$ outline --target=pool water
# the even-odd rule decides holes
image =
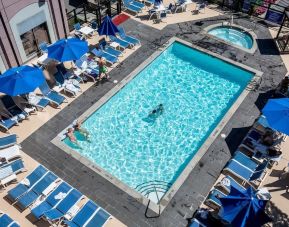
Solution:
[[[132,188],[144,183],[152,181],[158,181],[170,183],[174,182],[235,101],[251,79],[253,75],[249,72],[206,54],[177,42],[175,42],[136,76],[130,82],[90,116],[82,125],[90,132],[90,143],[77,132],[81,149],[74,145],[66,138],[64,142],[75,150],[107,171]],[[160,104],[163,104],[164,110],[152,116],[148,114]]]
[[[224,26],[220,26],[212,29],[208,31],[208,34],[215,36],[221,39],[247,49],[251,49],[253,46],[253,40],[252,36],[248,33],[238,28]]]

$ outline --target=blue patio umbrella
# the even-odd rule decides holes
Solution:
[[[109,16],[106,16],[103,21],[99,28],[98,27],[98,31],[99,35],[103,35],[110,36],[108,35],[116,36],[116,33],[120,32],[119,31],[117,27],[113,22]]]
[[[158,6],[163,4],[163,1],[161,0],[155,0],[154,3],[155,6]]]
[[[60,62],[71,61],[80,59],[84,54],[88,52],[88,43],[85,41],[81,40],[77,38],[69,38],[67,39],[61,39],[56,42],[48,47],[48,58],[54,59]]]
[[[231,226],[237,227],[254,226],[254,227],[261,226],[266,223],[270,221],[270,219],[265,212],[265,207],[267,203],[267,200],[263,200],[258,198],[255,190],[251,187],[243,191],[240,191],[231,186],[231,190],[229,195],[220,199],[222,206],[219,215],[223,220],[231,224]]]
[[[39,85],[43,84],[43,83],[45,79],[42,71],[38,68],[33,67],[25,65],[24,66],[16,67],[12,68],[8,70],[2,75],[0,77],[0,92],[13,96],[24,94],[34,91]]]
[[[265,106],[262,111],[263,115],[265,116],[268,123],[271,128],[283,133],[289,135],[289,98],[281,98],[279,99],[270,99]]]

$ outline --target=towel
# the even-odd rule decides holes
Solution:
[[[30,186],[30,182],[29,179],[26,178],[22,180],[21,183],[26,186],[29,187]]]
[[[30,104],[37,105],[41,99],[41,98],[34,93],[32,92],[31,91],[28,95],[28,101]]]
[[[68,193],[59,192],[61,193],[59,193],[53,197],[57,200],[60,200],[65,198],[67,194]]]

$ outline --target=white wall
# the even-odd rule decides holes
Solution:
[[[21,35],[25,32],[30,30],[34,27],[39,25],[44,22],[46,22],[48,28],[50,39],[52,43],[56,41],[56,37],[54,31],[51,16],[49,10],[48,4],[45,2],[46,3],[40,6],[39,5],[38,3],[34,3],[27,6],[21,10],[11,18],[9,22],[20,54],[22,61],[25,62],[34,57],[36,55],[27,57],[25,53],[23,45],[19,35]]]

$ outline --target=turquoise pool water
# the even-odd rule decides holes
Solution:
[[[235,101],[251,79],[253,75],[250,73],[216,58],[186,46],[178,42],[175,42],[124,87],[86,120],[83,125],[91,134],[90,138],[91,142],[86,141],[84,137],[77,134],[82,150],[75,146],[67,139],[63,141],[82,155],[89,159],[116,177],[129,186],[133,188],[140,184],[152,181],[161,181],[173,183]],[[164,111],[153,116],[148,116],[151,111],[159,105],[163,103]]]
[[[240,29],[232,27],[221,26],[212,29],[208,31],[208,34],[213,35],[228,42],[232,43],[239,46],[247,49],[251,49],[253,45],[253,39],[251,35],[246,32],[245,32]]]

